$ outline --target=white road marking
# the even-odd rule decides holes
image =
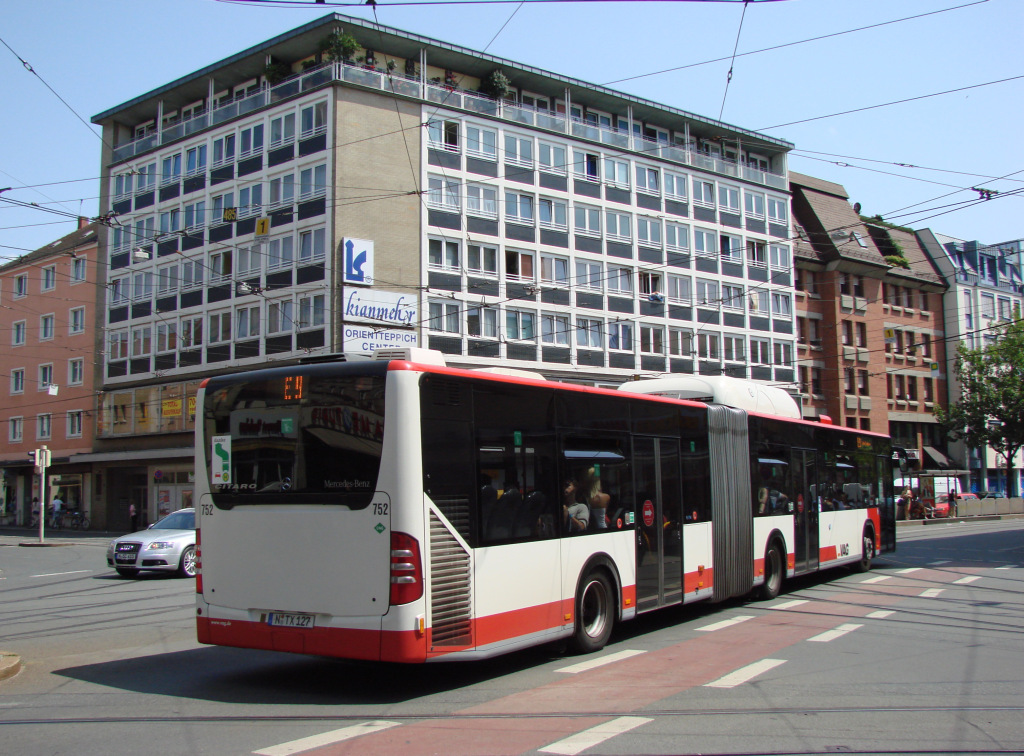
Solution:
[[[701,632],[711,632],[727,628],[739,624],[748,620],[753,619],[753,615],[743,615],[718,622],[704,627],[696,628],[696,631]]]
[[[539,750],[542,753],[557,754],[561,756],[574,756],[589,748],[596,746],[616,736],[653,721],[649,718],[637,717],[620,717],[618,718],[573,735]]]
[[[966,576],[956,580],[953,584],[958,584],[962,585],[965,584],[969,584],[981,579],[980,576],[975,575],[973,576]]]
[[[1008,570],[1013,568],[1013,566],[1011,565],[1006,565],[998,567],[994,568],[997,570]]]
[[[31,575],[28,577],[34,578],[38,578],[55,576],[59,576],[83,573],[88,573],[94,570],[78,570],[76,571],[62,572],[58,573],[54,573]]]
[[[773,659],[765,659],[753,664],[743,667],[716,680],[704,685],[704,687],[725,688],[733,688],[754,678],[780,665],[785,663],[785,660]]]
[[[938,566],[946,564],[950,563],[949,562],[949,560],[939,560],[941,561],[937,561],[930,563],[929,562],[929,566]]]
[[[945,589],[941,588],[929,588],[920,594],[920,597],[935,597],[941,594]]]
[[[871,613],[867,615],[867,618],[876,619],[883,619],[888,617],[895,613],[894,611],[890,610],[880,610]]]
[[[379,721],[372,721],[300,739],[252,752],[259,756],[286,756],[308,750],[329,745],[365,735],[385,730],[399,725],[399,722]]]
[[[830,642],[864,626],[860,624],[844,624],[834,629],[830,630],[808,639],[811,642]]]
[[[569,674],[575,674],[586,671],[629,658],[646,653],[645,651],[637,650],[625,650],[593,659],[573,665],[555,670],[557,672]]]
[[[792,609],[804,604],[808,603],[807,600],[791,600],[780,604],[766,607],[769,609],[782,611]]]
[[[891,579],[891,576],[887,575],[876,575],[878,576],[871,577],[859,582],[862,584],[870,584],[882,582]]]
[[[911,568],[907,568],[902,570],[897,571],[897,574],[911,574],[919,571],[923,568],[916,567]]]

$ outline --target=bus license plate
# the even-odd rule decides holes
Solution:
[[[300,628],[310,628],[314,627],[314,615],[280,612],[268,613],[268,624],[272,626]]]

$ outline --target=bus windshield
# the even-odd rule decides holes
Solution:
[[[333,504],[359,510],[369,505],[375,490],[380,466],[384,424],[384,374],[349,371],[327,375],[313,367],[293,370],[273,370],[235,381],[229,377],[212,379],[207,389],[204,411],[208,479],[215,506],[227,508],[245,504]]]

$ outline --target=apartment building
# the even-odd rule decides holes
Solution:
[[[202,377],[226,370],[399,345],[440,349],[454,366],[517,366],[557,380],[614,384],[634,376],[676,373],[729,374],[793,386],[795,329],[785,141],[525,65],[333,13],[94,116],[104,130],[102,209],[117,214],[107,236],[109,282],[97,447],[124,473],[114,499],[139,503],[153,516],[189,503],[195,389]],[[349,53],[333,58],[323,51],[341,37],[352,43]]]
[[[1024,241],[1020,240],[991,245],[957,239],[926,229],[916,233],[921,245],[950,285],[944,299],[945,321],[944,327],[949,345],[946,356],[946,371],[948,375],[949,402],[955,402],[960,393],[960,385],[953,370],[956,356],[956,345],[962,343],[973,349],[982,348],[995,342],[998,326],[1021,317],[1024,288],[1020,266]],[[990,449],[970,449],[962,442],[950,442],[950,455],[953,468],[966,471],[961,480],[964,490],[1007,492],[1005,460]],[[1019,454],[1014,461],[1016,481],[1014,490],[1020,491],[1022,461]]]
[[[804,416],[811,417],[829,416],[835,423],[892,435],[895,444],[906,447],[915,469],[949,468],[946,441],[933,415],[936,407],[945,406],[947,372],[942,300],[947,284],[910,231],[862,218],[841,185],[791,172],[794,222],[796,226],[796,312],[798,320],[798,362]]]
[[[93,505],[95,495],[102,494],[102,481],[93,479],[91,466],[79,459],[92,451],[95,413],[95,365],[98,353],[97,272],[99,265],[98,225],[80,218],[77,230],[35,251],[26,254],[0,267],[0,338],[6,339],[0,389],[3,398],[0,418],[0,469],[7,524],[30,524],[32,499],[41,495],[39,480],[28,454],[45,446],[51,451],[52,465],[47,469],[46,501],[59,494],[67,507],[83,511],[102,527],[102,516]]]

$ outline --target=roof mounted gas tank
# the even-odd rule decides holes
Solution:
[[[665,378],[643,379],[619,385],[618,390],[630,393],[647,394],[699,401],[711,404],[719,404],[755,412],[797,419],[801,419],[801,411],[793,397],[783,389],[754,381],[726,376],[674,376]]]

